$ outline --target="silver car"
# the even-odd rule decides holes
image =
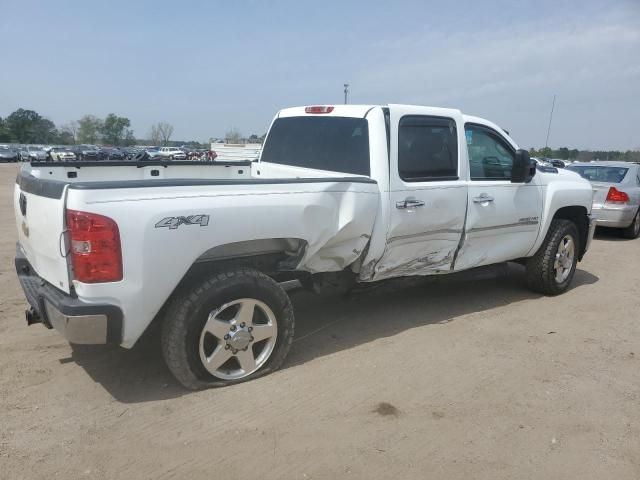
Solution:
[[[26,147],[27,154],[27,158],[22,159],[25,161],[45,161],[47,157],[47,152],[45,152],[41,146],[30,145]]]
[[[591,182],[594,191],[593,208],[593,213],[597,220],[597,225],[620,229],[623,236],[627,238],[637,238],[640,234],[640,164],[625,162],[594,162],[582,163],[578,162],[568,166],[566,170],[572,170]]]

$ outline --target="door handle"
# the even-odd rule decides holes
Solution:
[[[420,200],[410,199],[404,199],[406,200],[396,202],[396,208],[399,209],[406,209],[425,206],[425,202]]]
[[[478,197],[474,197],[473,200],[474,203],[478,203],[493,202],[494,200],[494,198],[486,194],[482,194]]]

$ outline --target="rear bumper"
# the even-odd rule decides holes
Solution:
[[[49,328],[54,328],[71,343],[80,344],[120,344],[122,340],[122,312],[117,306],[102,304],[90,304],[82,301],[57,289],[38,276],[31,266],[18,244],[15,261],[16,271],[27,300],[32,310],[27,313],[28,323],[42,323]]]
[[[623,205],[619,206],[613,205],[605,205],[601,206],[594,206],[592,212],[595,217],[596,217],[598,226],[617,228],[625,228],[631,225],[638,207],[636,206]]]

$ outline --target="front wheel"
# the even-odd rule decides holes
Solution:
[[[165,360],[170,370],[179,382],[187,388],[195,390],[210,387],[217,387],[248,380],[267,374],[279,368],[287,354],[293,338],[294,328],[294,318],[292,306],[286,292],[271,278],[255,270],[242,268],[214,275],[184,288],[175,294],[164,314],[162,333],[162,349]]]
[[[559,295],[567,290],[574,276],[577,264],[579,251],[579,237],[576,225],[568,220],[556,219],[551,222],[549,230],[542,245],[535,255],[527,260],[526,267],[527,283],[532,290],[547,295]]]

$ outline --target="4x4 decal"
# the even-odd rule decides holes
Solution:
[[[155,224],[155,228],[162,228],[177,229],[181,225],[199,225],[202,227],[207,226],[209,222],[209,215],[201,215],[182,216],[172,217],[166,217],[161,220]]]

